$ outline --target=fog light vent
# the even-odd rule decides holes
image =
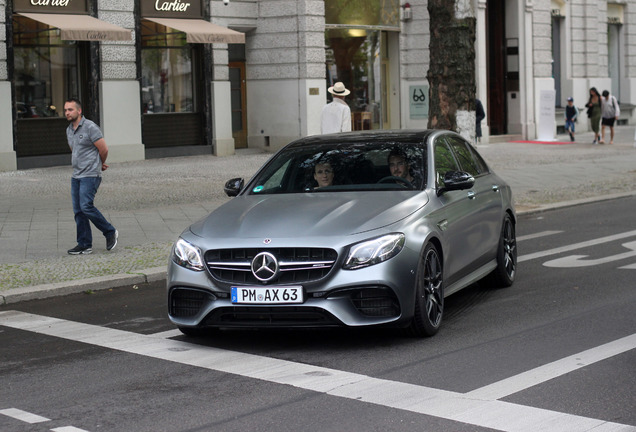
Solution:
[[[180,318],[184,318],[196,316],[204,305],[206,302],[216,299],[212,294],[199,290],[184,288],[176,288],[171,291],[169,303],[169,311],[171,316]]]
[[[378,287],[380,288],[366,288],[355,291],[351,298],[354,305],[359,312],[365,316],[380,317],[393,317],[399,315],[399,305],[397,299],[391,289]]]

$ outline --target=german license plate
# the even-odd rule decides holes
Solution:
[[[304,301],[303,294],[303,290],[301,286],[288,286],[284,287],[231,287],[231,302],[234,304],[288,304],[301,303]]]

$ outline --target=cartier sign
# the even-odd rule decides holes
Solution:
[[[142,17],[155,18],[203,18],[203,5],[202,0],[141,0],[141,13]]]
[[[14,12],[48,13],[83,14],[88,13],[87,0],[14,0]]]

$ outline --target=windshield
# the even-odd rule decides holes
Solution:
[[[425,169],[426,152],[424,146],[416,143],[392,142],[330,143],[311,146],[293,146],[280,152],[250,183],[248,193],[260,195],[265,194],[350,191],[367,190],[420,190],[424,188],[426,176]]]

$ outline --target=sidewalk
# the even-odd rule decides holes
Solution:
[[[229,199],[223,192],[224,181],[234,177],[249,178],[272,154],[245,149],[230,157],[198,156],[147,160],[136,162],[113,163],[106,172],[96,199],[96,205],[120,232],[119,243],[113,251],[105,251],[105,240],[99,231],[94,230],[93,255],[70,256],[65,252],[75,245],[75,227],[70,196],[70,166],[0,173],[0,304],[75,292],[89,291],[164,279],[170,248],[183,229]],[[633,126],[618,126],[614,145],[592,145],[592,132],[579,134],[576,143],[561,145],[518,143],[481,144],[476,147],[492,168],[512,186],[518,214],[590,200],[627,195],[636,195],[636,151]],[[569,141],[569,136],[559,136],[558,141]]]

